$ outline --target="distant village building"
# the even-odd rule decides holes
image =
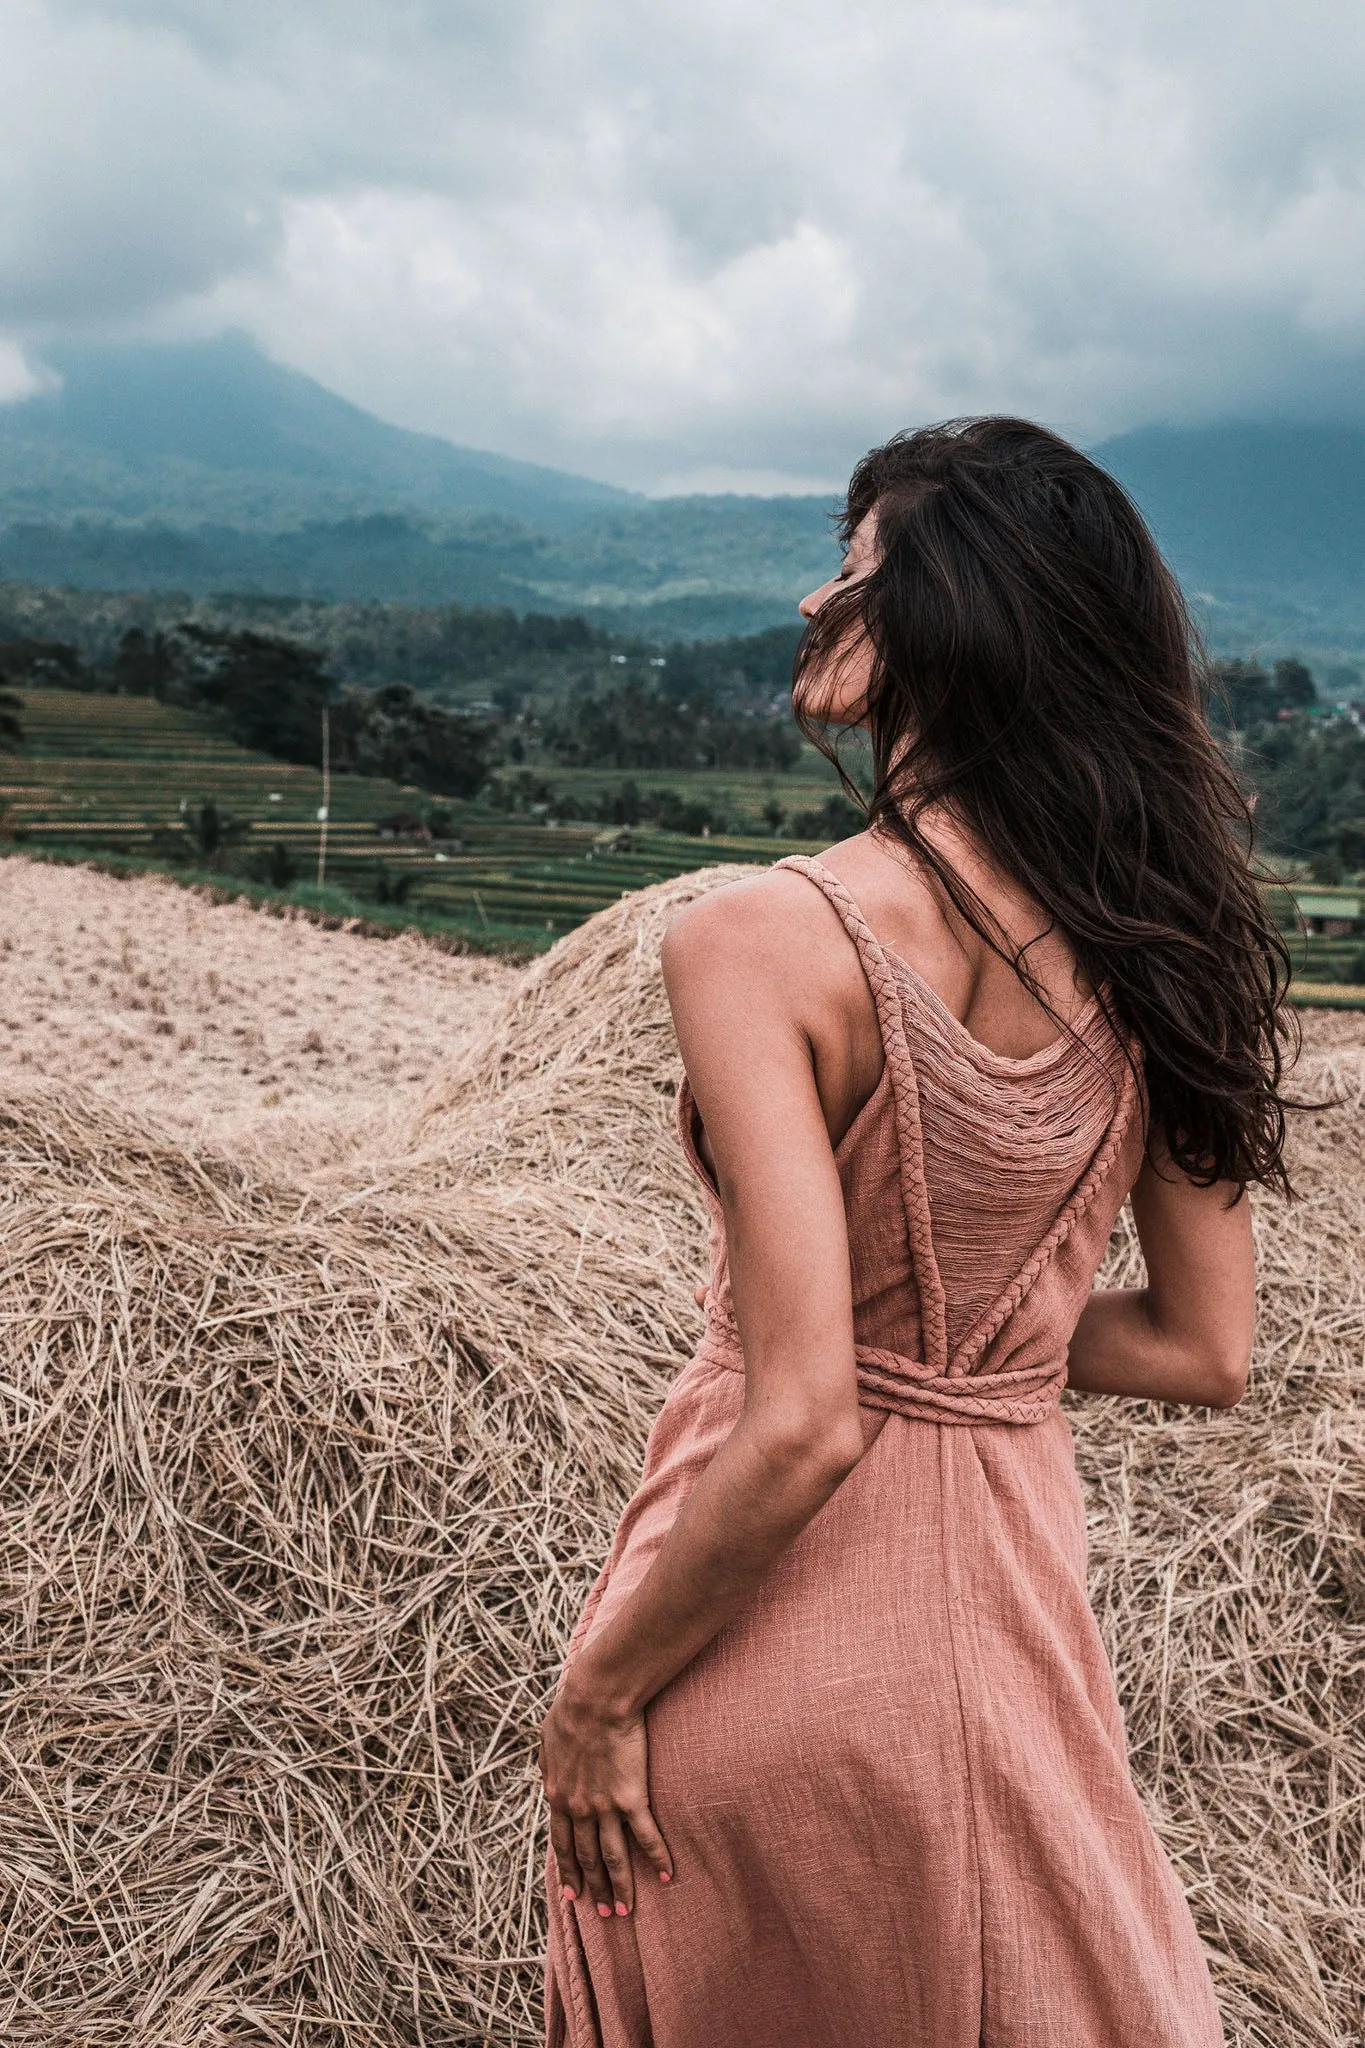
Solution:
[[[378,837],[389,840],[406,839],[425,839],[430,837],[429,830],[420,816],[414,812],[400,811],[378,818],[375,828]]]
[[[1363,928],[1360,896],[1337,892],[1320,892],[1295,891],[1294,896],[1299,913],[1308,932],[1328,938],[1342,938],[1351,936]]]

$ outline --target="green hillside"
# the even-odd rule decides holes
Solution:
[[[836,561],[825,497],[645,499],[634,492],[396,428],[266,357],[242,335],[189,343],[67,347],[52,357],[53,387],[0,408],[0,579],[104,591],[136,589],[202,598],[226,591],[306,600],[503,605],[520,612],[584,613],[601,628],[662,639],[737,635],[789,620],[799,595],[824,579]],[[1268,658],[1293,649],[1323,669],[1365,658],[1365,430],[1350,422],[1232,423],[1191,427],[1149,426],[1099,444],[1092,452],[1131,489],[1189,591],[1215,651]]]
[[[1268,424],[1228,422],[1206,427],[1148,427],[1104,442],[1092,452],[1129,489],[1188,584],[1217,593],[1225,601],[1276,590],[1310,600],[1362,601],[1362,559],[1365,555],[1365,428],[1351,424]]]
[[[823,500],[667,500],[631,514],[587,517],[565,531],[539,532],[517,522],[487,518],[430,524],[401,513],[377,513],[276,531],[209,524],[179,526],[166,519],[129,524],[82,520],[63,525],[29,522],[0,527],[0,581],[96,592],[137,591],[203,599],[226,593],[311,602],[402,603],[416,608],[447,603],[586,617],[602,630],[662,639],[724,636],[757,631],[795,618],[798,599],[835,572],[838,558]]]
[[[53,387],[0,407],[0,579],[94,590],[136,589],[204,597],[223,590],[309,599],[507,605],[519,611],[586,612],[605,627],[675,638],[754,631],[791,618],[796,598],[830,573],[836,559],[824,500],[713,498],[657,502],[606,484],[401,430],[351,405],[306,376],[270,361],[242,335],[184,344],[67,347],[51,356]]]

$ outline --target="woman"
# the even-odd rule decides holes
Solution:
[[[1208,733],[1187,614],[1140,518],[1115,482],[1054,435],[1015,419],[984,419],[900,436],[862,461],[849,487],[841,574],[806,600],[794,700],[803,725],[866,728],[877,778],[864,833],[697,901],[669,929],[663,967],[684,1062],[679,1128],[714,1219],[705,1334],[652,1431],[644,1475],[580,1624],[541,1745],[552,1830],[549,2042],[591,2048],[1208,2048],[1223,2039],[1195,1926],[1130,1782],[1118,1704],[1086,1596],[1084,1522],[1061,1389],[1226,1407],[1244,1391],[1254,1319],[1248,1183],[1283,1185],[1283,954],[1247,869],[1248,811]],[[1141,1290],[1091,1291],[1114,1219],[1129,1192],[1149,1278]]]

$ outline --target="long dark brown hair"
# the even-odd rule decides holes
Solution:
[[[1119,1028],[1142,1046],[1150,1120],[1177,1166],[1197,1182],[1268,1183],[1287,1190],[1282,1068],[1294,1029],[1285,1002],[1290,960],[1252,871],[1252,812],[1207,724],[1208,666],[1179,589],[1134,504],[1114,479],[1057,435],[1024,420],[990,416],[900,433],[857,464],[841,520],[844,544],[875,506],[878,562],[870,575],[824,602],[798,650],[793,692],[802,729],[838,765],[837,747],[818,718],[818,675],[831,673],[865,631],[873,654],[866,716],[875,771],[868,823],[900,841],[939,884],[959,914],[1042,996],[1026,960],[922,828],[927,812],[946,811],[1046,911]]]

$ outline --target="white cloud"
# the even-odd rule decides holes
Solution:
[[[1293,14],[1235,0],[892,0],[657,0],[646,10],[600,0],[397,1],[380,11],[354,0],[46,0],[0,0],[6,77],[23,76],[18,116],[0,139],[0,319],[16,337],[115,319],[159,328],[244,323],[275,353],[390,417],[476,443],[653,487],[700,477],[827,479],[895,424],[962,410],[1021,408],[1090,436],[1148,418],[1365,408],[1365,15],[1349,0],[1299,0]]]
[[[28,398],[42,389],[45,381],[40,370],[29,362],[22,348],[13,341],[0,338],[0,404]]]

